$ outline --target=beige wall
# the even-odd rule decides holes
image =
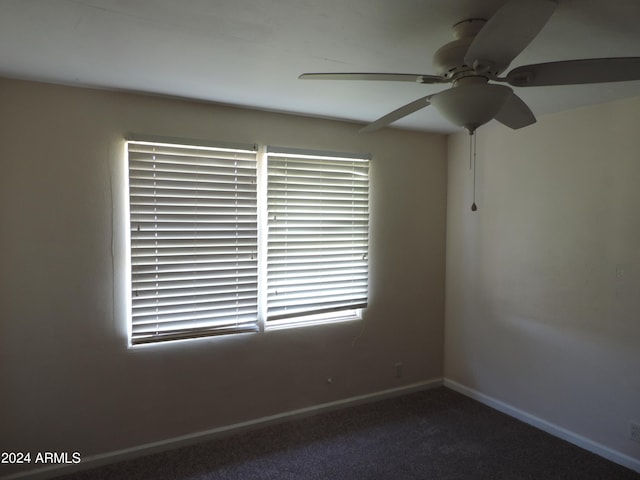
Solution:
[[[357,135],[358,125],[122,93],[88,90],[0,79],[0,451],[80,451],[83,456],[114,451],[269,415],[442,377],[443,356],[444,273],[446,178],[446,138],[440,135],[387,130],[370,135]],[[124,298],[124,151],[123,136],[128,132],[343,151],[372,152],[371,175],[370,307],[360,322],[127,349]],[[404,376],[396,380],[393,365],[398,361],[404,362]]]
[[[629,440],[629,421],[640,419],[640,97],[544,117],[535,125],[517,132],[498,125],[488,125],[478,131],[477,212],[471,213],[472,174],[469,168],[468,138],[463,134],[451,136],[448,143],[448,178],[445,357],[445,376],[473,391],[492,398],[635,460],[640,467],[640,444]]]

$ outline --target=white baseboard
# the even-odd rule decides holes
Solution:
[[[480,402],[501,412],[513,417],[537,428],[623,466],[640,473],[640,460],[617,451],[552,423],[521,410],[476,390],[465,386],[452,380],[444,378],[444,386]]]
[[[208,430],[116,451],[83,457],[80,463],[67,465],[55,465],[0,477],[0,480],[20,480],[28,478],[34,480],[42,480],[140,457],[219,438],[229,435],[315,415],[321,413],[407,394],[419,391],[438,387],[443,385],[443,378],[437,378],[431,380],[344,399],[277,414]]]

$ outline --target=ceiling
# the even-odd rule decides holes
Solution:
[[[433,75],[431,60],[437,48],[452,40],[451,25],[470,17],[490,17],[505,0],[0,0],[0,76],[121,90],[146,92],[272,110],[324,117],[369,122],[417,98],[440,91],[448,86],[382,82],[302,81],[296,78],[302,72],[396,72]],[[595,57],[640,56],[640,0],[559,0],[559,7],[539,35],[512,64],[511,68],[524,64]],[[640,95],[640,81],[594,85],[517,88],[517,94],[539,115],[622,98]],[[399,120],[394,126],[438,132],[457,131],[432,107]]]

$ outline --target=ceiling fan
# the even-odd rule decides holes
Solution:
[[[524,127],[536,122],[535,116],[523,100],[514,93],[512,88],[492,82],[504,83],[516,87],[533,87],[557,85],[568,85],[640,80],[640,57],[605,58],[563,61],[526,65],[511,70],[503,77],[499,76],[537,35],[552,15],[557,5],[557,0],[509,0],[490,19],[474,18],[466,19],[453,26],[454,40],[436,51],[433,62],[437,75],[390,73],[304,73],[298,78],[320,80],[377,80],[429,84],[452,83],[451,88],[416,100],[393,111],[363,128],[361,132],[374,131],[432,104],[452,123],[465,128],[472,134],[480,126],[494,119],[513,129]]]

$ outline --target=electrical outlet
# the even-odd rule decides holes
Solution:
[[[640,442],[640,423],[630,422],[630,439],[635,441]]]
[[[401,378],[403,373],[403,366],[402,362],[398,362],[394,364],[395,370],[395,377],[397,378]]]

